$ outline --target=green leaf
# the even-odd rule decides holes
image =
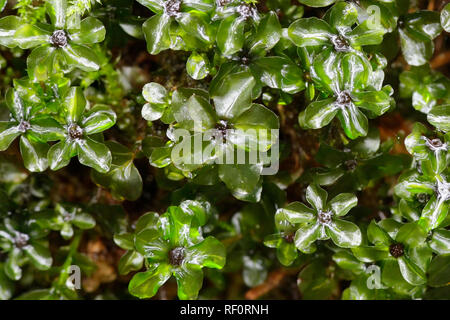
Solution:
[[[209,61],[206,55],[195,52],[192,52],[188,59],[186,63],[186,70],[187,72],[193,79],[198,80],[204,79],[209,73],[210,71]]]
[[[329,207],[336,216],[345,216],[352,208],[356,206],[358,202],[358,198],[353,194],[347,193],[343,193],[338,195],[331,200],[328,205]]]
[[[213,8],[214,10],[214,2],[211,0],[183,0],[183,3],[182,8],[187,11],[193,11],[195,10],[203,12],[210,12]]]
[[[57,294],[54,290],[50,289],[36,289],[38,290],[34,290],[26,292],[20,295],[20,296],[14,299],[18,300],[62,300],[61,296]]]
[[[136,233],[148,228],[152,228],[156,227],[159,217],[159,215],[155,212],[147,212],[140,217],[136,223],[136,227],[135,228]]]
[[[223,268],[225,264],[226,254],[225,247],[220,241],[215,238],[210,236],[201,242],[187,249],[186,259],[188,260],[190,264],[196,264],[200,266],[219,269]]]
[[[109,172],[112,160],[112,156],[110,151],[107,146],[102,143],[97,142],[89,138],[78,141],[77,144],[78,158],[81,164],[91,167],[100,172],[104,173]]]
[[[49,43],[51,34],[48,30],[45,30],[36,25],[24,24],[19,28],[14,35],[14,39],[18,46],[23,49],[28,49],[36,47],[36,46],[45,45]]]
[[[368,131],[368,120],[366,116],[352,103],[351,104],[339,109],[337,115],[346,134],[350,139],[355,139],[361,136],[366,136]]]
[[[338,84],[339,75],[342,73],[342,69],[340,67],[339,57],[343,56],[330,47],[331,48],[324,48],[319,54],[314,57],[312,69],[310,74],[313,81],[316,89],[322,91],[328,95],[335,94],[335,92],[339,91]]]
[[[313,210],[309,208],[304,204],[300,202],[292,202],[285,207],[277,210],[275,216],[276,225],[282,223],[286,220],[291,223],[294,224],[309,222],[314,222],[315,215]]]
[[[101,42],[105,39],[106,31],[103,23],[99,20],[95,18],[91,17],[87,17],[80,22],[79,30],[70,30],[70,38],[74,43],[79,44],[92,44],[96,43]]]
[[[20,151],[23,158],[24,164],[27,169],[33,172],[41,172],[47,169],[48,165],[47,154],[50,147],[45,143],[34,141],[26,138],[26,136],[22,136],[20,140]]]
[[[325,7],[330,5],[336,2],[336,0],[299,0],[299,2],[307,6],[312,7]]]
[[[237,117],[245,111],[250,108],[252,97],[252,90],[255,85],[255,80],[249,72],[239,72],[237,73],[233,73],[225,76],[221,83],[217,86],[213,92],[210,91],[211,97],[214,101],[217,114],[220,118],[227,119],[231,119]]]
[[[404,278],[400,270],[398,262],[394,259],[389,259],[384,262],[382,269],[381,279],[383,284],[385,284],[390,287],[396,291],[404,292],[413,289],[413,286],[404,280]]]
[[[19,248],[15,247],[14,247],[12,251],[9,252],[4,268],[5,274],[11,279],[16,281],[20,279],[22,276],[22,270],[19,264],[22,257],[22,252]]]
[[[409,202],[403,199],[401,199],[398,206],[398,210],[401,216],[405,218],[409,221],[417,221],[420,217],[420,213],[419,209],[415,207]]]
[[[248,145],[249,145],[248,149],[255,151],[257,150],[261,152],[269,150],[273,143],[271,139],[274,139],[270,130],[279,128],[279,121],[275,113],[262,105],[258,104],[253,104],[250,108],[238,116],[234,121],[234,129],[236,129],[228,139],[241,148],[246,146],[245,138],[249,140]]]
[[[16,138],[22,134],[22,133],[19,129],[19,125],[13,125],[9,122],[0,122],[0,151],[3,151],[7,149]]]
[[[143,187],[142,179],[137,169],[133,163],[133,154],[125,147],[115,142],[106,142],[106,144],[112,153],[112,159],[111,170],[107,173],[100,173],[96,170],[91,171],[91,177],[95,183],[110,189],[114,197],[120,199],[135,200],[140,197]]]
[[[333,222],[328,225],[326,225],[325,229],[327,234],[333,241],[337,246],[345,248],[350,248],[359,246],[361,244],[362,238],[361,232],[357,225],[351,222],[339,219],[335,219]]]
[[[192,35],[201,41],[208,44],[213,41],[213,35],[208,15],[199,11],[192,11],[188,13],[181,12],[179,16],[175,18],[179,24],[184,30],[188,34]]]
[[[353,140],[349,145],[352,151],[356,153],[359,157],[364,158],[368,158],[379,150],[380,146],[380,131],[376,128],[370,126],[367,136],[359,139]]]
[[[60,233],[63,238],[67,240],[73,237],[74,231],[72,225],[68,223],[64,223],[61,229]]]
[[[150,83],[145,84],[142,90],[142,94],[145,100],[150,103],[156,105],[163,105],[167,104],[168,100],[168,93],[165,87],[159,84],[159,83],[152,82]]]
[[[219,177],[236,198],[241,200],[252,199],[259,201],[261,192],[260,179],[260,174],[262,169],[261,165],[251,164],[224,164],[219,166]]]
[[[421,218],[419,220],[419,224],[423,227],[428,231],[432,230],[438,227],[444,220],[447,217],[450,205],[448,199],[447,201],[443,198],[439,197],[439,198],[433,195],[424,208],[422,212]]]
[[[299,121],[300,125],[304,128],[318,129],[323,127],[329,124],[333,119],[339,111],[339,107],[335,103],[335,98],[330,98],[314,102],[313,102],[307,106],[305,110],[299,114]]]
[[[196,299],[201,288],[203,283],[203,272],[198,266],[194,265],[188,266],[182,266],[181,268],[174,270],[175,277],[177,281],[178,289],[178,296],[180,300],[191,300]]]
[[[27,66],[29,77],[37,81],[46,81],[52,74],[58,70],[58,60],[60,57],[60,53],[56,48],[48,46],[41,46],[36,48],[28,55],[27,60]]]
[[[129,250],[133,250],[134,248],[134,238],[135,238],[133,233],[131,233],[125,232],[127,233],[114,234],[113,239],[115,244],[122,248],[122,249]]]
[[[241,50],[244,44],[244,34],[245,20],[241,18],[236,18],[235,14],[228,17],[222,20],[217,31],[216,41],[219,48],[223,55],[228,56],[233,54]]]
[[[285,241],[281,241],[280,245],[277,248],[277,252],[276,250],[277,257],[281,264],[285,266],[290,266],[295,260],[298,256],[298,253],[296,248],[294,244],[292,243],[288,243]]]
[[[66,110],[66,121],[69,123],[76,123],[81,119],[86,107],[87,102],[81,87],[71,87],[64,100],[64,106]]]
[[[143,118],[148,121],[155,121],[161,118],[166,110],[165,106],[158,105],[150,103],[146,103],[143,107],[141,113]]]
[[[431,240],[429,243],[431,249],[441,255],[449,255],[450,253],[450,230],[440,229],[436,229],[433,233]]]
[[[272,88],[280,89],[288,93],[293,94],[305,89],[305,83],[303,79],[303,72],[297,65],[287,58],[271,56],[272,57],[264,57],[254,60],[250,67],[256,79],[258,79],[266,85]]]
[[[408,64],[414,66],[419,66],[423,65],[432,57],[434,50],[434,43],[426,36],[412,30],[404,29],[399,29],[400,41],[401,46],[403,55]]]
[[[440,24],[440,16],[438,12],[434,11],[423,10],[410,14],[405,17],[405,23],[407,27],[426,36],[431,40],[436,38],[442,31],[442,28]]]
[[[380,227],[374,220],[372,220],[369,225],[367,231],[368,240],[372,243],[377,246],[389,246],[393,241],[392,239],[387,232]]]
[[[11,88],[10,88],[6,91],[5,98],[6,104],[13,118],[19,121],[25,118],[25,109],[24,102],[20,95],[18,90],[15,90]]]
[[[392,32],[397,26],[397,8],[392,8],[392,4],[395,4],[395,6],[402,6],[399,2],[398,4],[392,1],[380,3],[378,0],[361,0],[358,5],[365,10],[372,22],[375,28],[379,27],[383,28],[385,32]],[[405,4],[404,7],[408,7],[408,4]]]
[[[325,16],[326,20],[330,23],[330,25],[337,29],[343,29],[346,27],[352,27],[357,21],[358,16],[358,12],[357,7],[352,3],[342,2],[338,2],[328,10]]]
[[[161,238],[161,232],[155,228],[150,229],[145,229],[139,232],[136,236],[134,245],[137,252],[138,252],[145,257],[143,258],[147,258],[149,262],[153,262],[158,263],[162,261],[166,261],[168,256],[167,256],[170,249],[168,245],[171,245]],[[170,234],[166,236],[170,238]],[[166,231],[170,233],[170,230]]]
[[[428,272],[429,275],[428,280],[428,285],[435,287],[447,286],[450,282],[450,256],[449,255],[445,256],[436,256],[432,261],[429,267]]]
[[[294,242],[297,249],[305,253],[310,253],[310,248],[313,244],[320,236],[320,231],[321,227],[319,223],[312,223],[314,224],[300,226],[298,230],[296,231],[295,236]]]
[[[102,132],[110,128],[115,124],[116,120],[116,115],[114,111],[108,106],[104,105],[96,105],[90,110],[85,114],[81,122],[81,126],[84,130],[87,135],[91,135],[97,133]]]
[[[360,92],[353,92],[353,102],[357,107],[362,108],[374,113],[377,117],[383,114],[391,107],[390,96],[383,91],[362,91]]]
[[[422,270],[416,265],[408,258],[404,256],[397,258],[397,260],[399,265],[400,271],[403,276],[404,279],[409,283],[413,285],[421,285],[425,283],[426,283],[426,276],[423,270]]]
[[[409,200],[415,200],[415,196],[421,193],[427,194],[431,196],[434,194],[434,187],[435,183],[425,180],[419,174],[414,171],[410,171],[405,173],[404,175],[400,177],[398,184],[394,188],[395,194],[404,199]]]
[[[441,12],[440,21],[442,26],[446,32],[450,32],[450,3],[443,8]]]
[[[348,251],[342,250],[335,253],[332,258],[336,263],[338,266],[344,269],[353,271],[356,273],[360,273],[365,271],[365,268],[363,264]]]
[[[377,45],[382,43],[384,34],[385,34],[385,30],[378,26],[373,26],[371,20],[366,20],[353,29],[352,31],[346,34],[352,46],[356,47],[358,46]]]
[[[383,260],[388,258],[389,256],[389,247],[374,247],[364,246],[360,246],[351,249],[353,254],[361,261],[367,263]]]
[[[400,228],[395,239],[396,241],[409,246],[414,247],[418,246],[424,242],[425,242],[427,235],[426,231],[422,227],[416,223],[407,223]]]
[[[48,157],[49,165],[51,170],[57,170],[68,165],[71,159],[76,153],[76,145],[74,142],[70,142],[66,141],[67,142],[59,142],[51,146],[48,152]]]
[[[176,119],[182,127],[189,130],[193,130],[197,132],[213,128],[217,121],[214,109],[213,109],[208,100],[201,96],[194,93],[188,100],[185,105],[186,109],[183,114],[183,118],[180,118],[182,112],[184,108],[180,109],[174,109],[174,115]]]
[[[60,140],[64,138],[65,134],[63,127],[53,118],[49,116],[43,115],[39,115],[33,117],[29,122],[31,126],[30,130],[28,130],[26,134],[45,142],[50,141]]]
[[[366,58],[351,52],[341,55],[337,66],[342,70],[336,74],[339,81],[339,91],[347,90],[352,93],[352,100],[353,98],[353,94],[356,90],[366,87],[370,74],[372,68],[367,62]]]
[[[317,210],[315,211],[320,211],[326,208],[327,199],[328,195],[326,191],[319,186],[315,184],[312,184],[307,187],[306,194],[306,200]]]
[[[11,16],[7,16],[0,19],[0,44],[9,48],[13,48],[13,47],[17,46],[17,44],[14,38],[15,33],[20,26],[22,26],[23,22],[18,16],[12,15]]]
[[[155,148],[152,152],[150,158],[149,156],[149,161],[151,165],[156,167],[158,168],[162,168],[167,166],[171,163],[171,159],[172,147],[168,146],[166,147],[161,147]]]
[[[91,229],[95,227],[96,223],[95,219],[89,214],[85,212],[77,212],[71,221],[75,226],[83,230]]]
[[[47,12],[49,15],[53,25],[56,28],[62,29],[65,27],[66,19],[67,4],[67,0],[47,0],[46,2],[46,6]]]
[[[144,257],[143,259],[142,255],[135,251],[128,251],[120,258],[119,262],[118,267],[119,274],[124,275],[129,273],[132,271],[136,271],[141,269],[143,265]]]
[[[400,222],[391,217],[380,220],[378,223],[379,227],[380,227],[385,231],[386,231],[391,238],[395,239],[397,234],[399,230],[402,226],[403,224]]]
[[[288,31],[289,38],[291,39],[296,46],[303,47],[312,46],[331,45],[330,37],[333,33],[331,27],[324,21],[320,19],[315,17],[305,18],[299,19],[295,21],[289,26]]]
[[[4,272],[4,265],[0,263],[0,300],[8,300],[13,296],[15,287],[14,282],[13,282],[8,278]]]
[[[264,55],[267,51],[271,49],[277,44],[281,37],[281,26],[276,13],[272,11],[270,11],[262,18],[257,27],[255,32],[250,39],[249,52],[252,55],[259,54]]]
[[[316,259],[306,265],[301,271],[298,276],[297,283],[299,289],[302,295],[302,298],[306,300],[327,300],[332,299],[335,291],[338,290],[338,284],[337,279],[329,274],[331,270],[324,259]]]
[[[208,207],[206,206],[208,202],[202,202],[190,200],[186,200],[182,202],[181,202],[179,206],[183,211],[193,218],[192,222],[191,223],[192,226],[204,226],[206,223],[209,217]]]
[[[160,287],[170,278],[171,274],[171,269],[170,265],[166,264],[161,264],[156,268],[152,269],[145,272],[140,272],[136,274],[132,278],[129,283],[128,289],[131,294],[141,299],[153,297],[157,292]]]
[[[164,10],[164,1],[162,0],[137,0],[139,3],[153,11],[154,13],[158,14],[162,14]]]
[[[437,128],[446,132],[450,131],[450,104],[445,104],[447,105],[439,105],[432,108],[428,114],[427,117],[428,122],[429,122]]]
[[[210,98],[208,92],[202,89],[198,89],[180,88],[173,93],[172,98],[171,106],[173,111],[173,115],[176,121],[180,123],[184,123],[188,124],[187,128],[191,130],[192,116],[194,119],[214,117],[214,110],[212,110],[212,106],[208,106]],[[194,95],[195,95],[204,99],[200,99],[194,98],[191,102],[191,110],[189,110],[188,105],[188,100]]]
[[[266,260],[259,255],[250,256],[246,254],[243,258],[243,269],[242,274],[245,285],[250,287],[254,287],[263,283],[267,276],[268,270],[267,272]]]
[[[67,65],[71,68],[78,68],[84,71],[89,72],[96,71],[100,69],[100,62],[98,57],[93,50],[88,47],[84,45],[78,45],[73,43],[62,48],[63,54],[66,60]]]
[[[25,246],[23,249],[26,256],[30,259],[32,263],[37,269],[42,270],[47,270],[51,267],[52,263],[52,259],[50,251],[48,247],[42,243],[34,241],[29,245]]]

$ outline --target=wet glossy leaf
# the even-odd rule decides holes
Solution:
[[[345,216],[352,208],[356,206],[358,201],[357,197],[353,194],[346,193],[342,193],[333,198],[328,204],[331,209],[336,216]]]
[[[235,197],[242,200],[248,199],[255,202],[260,199],[261,190],[260,179],[261,167],[260,165],[246,164],[224,164],[219,167],[219,176],[220,178],[232,192]]]
[[[22,136],[20,140],[20,148],[21,154],[23,158],[24,164],[27,169],[33,172],[41,172],[47,169],[48,165],[47,155],[49,148],[48,144],[27,139],[25,136]]]
[[[325,7],[334,3],[337,0],[299,0],[299,2],[305,5],[312,7]]]
[[[186,68],[187,72],[192,78],[196,80],[200,80],[206,77],[209,73],[210,72],[209,61],[206,55],[193,52],[189,57],[187,62],[186,63]]]
[[[443,130],[444,131],[450,131],[450,105],[440,105],[432,108],[428,114],[427,118],[429,122],[439,129]]]
[[[171,42],[169,32],[170,25],[172,21],[168,15],[164,14],[162,15],[155,15],[148,19],[143,25],[143,30],[145,38],[147,45],[147,49],[149,53],[155,55],[162,51],[170,48]]]
[[[217,32],[216,41],[219,48],[224,55],[230,55],[237,52],[243,48],[244,42],[244,34],[245,20],[243,19],[237,18],[233,15],[221,21]]]
[[[105,28],[103,24],[100,20],[92,17],[88,17],[83,19],[80,23],[79,29],[73,31],[70,35],[73,42],[77,44],[92,44],[100,42],[104,40],[106,32]]]
[[[335,244],[339,246],[339,247],[350,248],[359,246],[361,244],[362,238],[361,232],[357,225],[351,222],[339,219],[335,219],[330,225],[326,227],[326,231]]]
[[[22,21],[19,17],[15,16],[7,16],[0,19],[0,44],[7,47],[11,48],[16,46],[17,44],[14,38],[14,35],[17,29],[21,26],[23,22]]]
[[[309,46],[326,45],[331,43],[329,38],[333,33],[330,26],[324,21],[314,17],[310,18],[303,18],[298,20],[294,22],[289,26],[288,33],[290,38],[296,45],[301,47],[305,46]]]
[[[450,263],[450,256],[436,256],[432,261],[429,267],[428,274],[429,274],[428,283],[430,286],[437,287],[448,285],[450,281],[450,271],[449,267]]]
[[[448,4],[442,9],[441,13],[441,17],[440,18],[441,24],[445,31],[450,32],[450,4]]]
[[[214,101],[217,114],[220,118],[227,119],[231,119],[238,116],[249,108],[251,104],[251,91],[255,84],[255,80],[249,72],[240,72],[227,75],[219,85],[210,93],[211,97]]]
[[[250,54],[259,54],[263,55],[267,51],[271,49],[277,44],[281,37],[281,26],[277,16],[275,12],[271,11],[265,16],[263,18],[259,23],[255,33],[250,40],[249,50]]]
[[[105,173],[109,171],[111,165],[112,157],[111,153],[107,147],[103,144],[95,141],[89,138],[81,140],[77,143],[78,159],[84,165],[91,167],[100,172]]]
[[[140,298],[149,298],[153,297],[161,286],[170,278],[171,274],[171,270],[170,266],[166,264],[162,264],[156,268],[144,272],[140,272],[134,275],[129,284],[128,289],[131,294]]]
[[[302,127],[307,128],[318,129],[323,127],[329,124],[337,114],[339,111],[339,107],[334,103],[336,99],[332,98],[314,102],[307,106],[307,108],[303,112],[299,114],[299,122]]]
[[[113,196],[120,199],[123,198],[130,200],[136,200],[141,195],[143,186],[141,175],[133,163],[133,155],[126,147],[114,142],[108,142],[106,146],[111,150],[112,154],[111,170],[106,173],[101,173],[97,171],[92,171],[91,176],[94,182],[107,188],[111,189]]]

